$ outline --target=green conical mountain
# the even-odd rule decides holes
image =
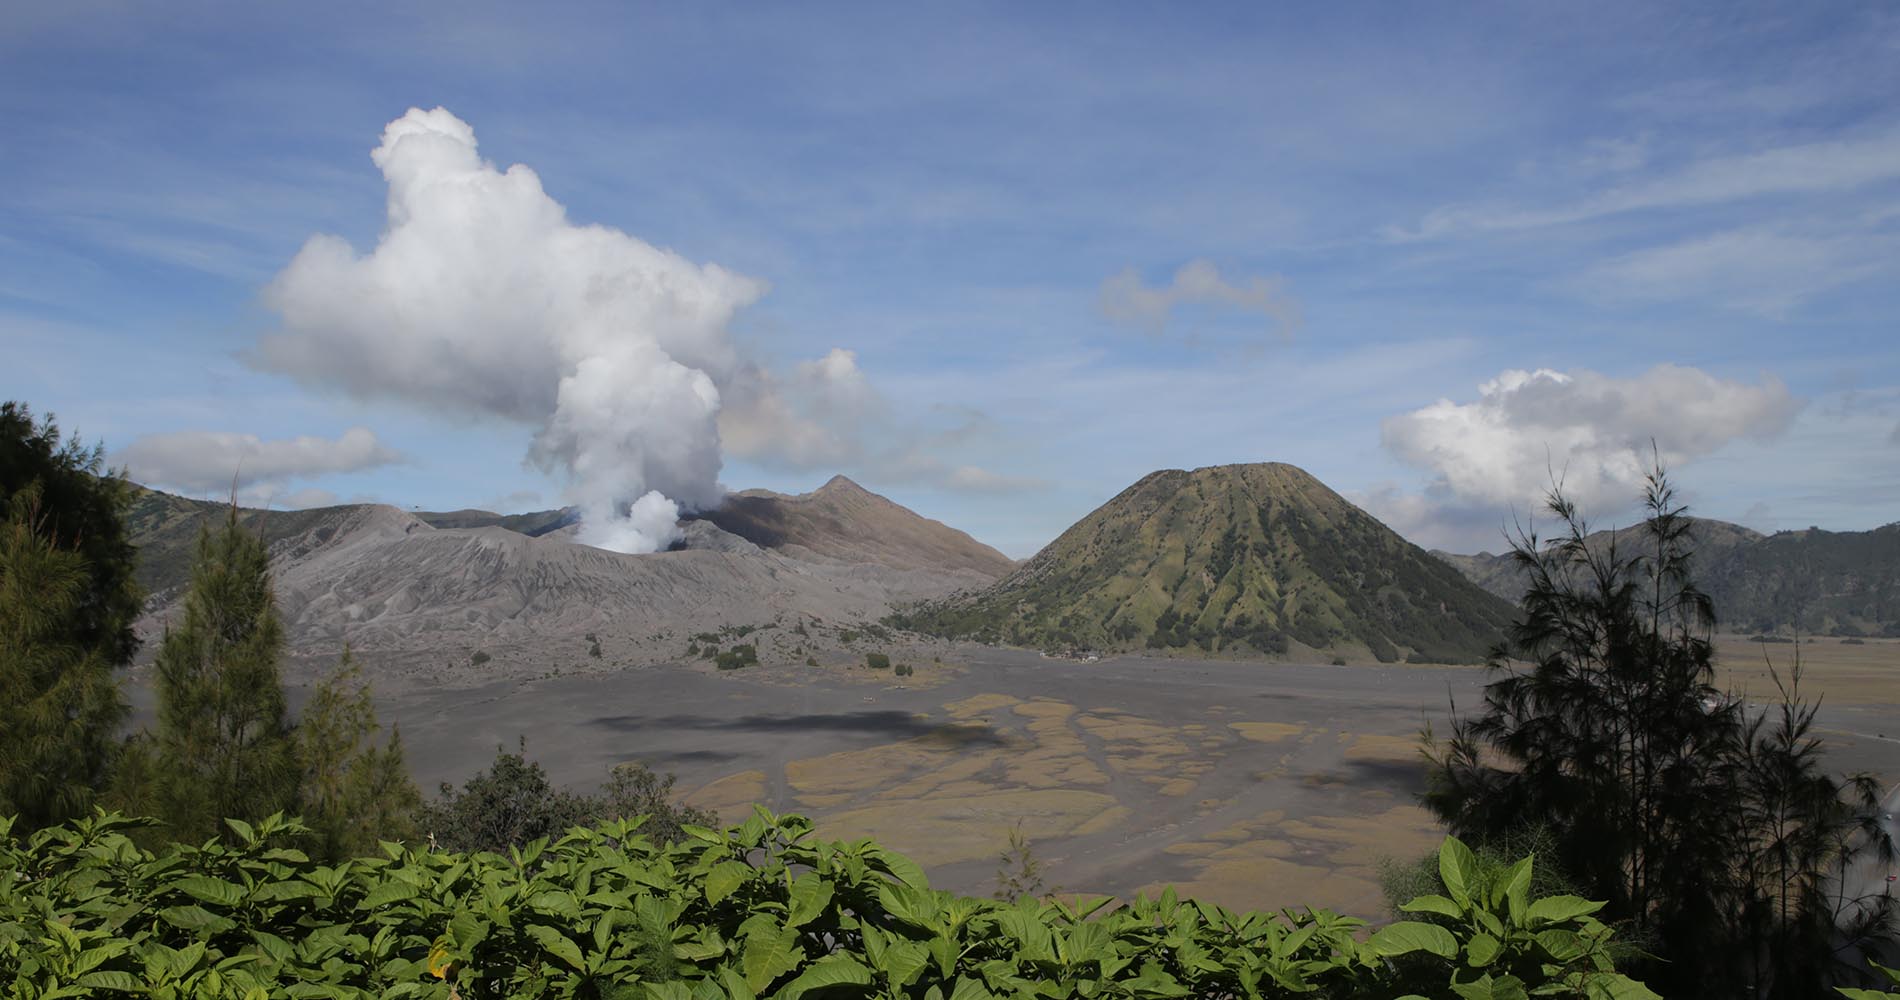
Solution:
[[[1301,655],[1318,649],[1341,655],[1443,662],[1477,662],[1500,637],[1514,610],[1294,466],[1272,463],[1154,472],[1120,493],[990,588],[916,609],[899,622],[921,631],[1046,648],[1173,649],[1240,655]]]

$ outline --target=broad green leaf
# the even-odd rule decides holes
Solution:
[[[207,943],[201,940],[169,953],[170,966],[173,976],[182,978],[197,967],[207,953]]]
[[[136,977],[123,971],[103,970],[88,973],[79,977],[76,981],[77,985],[97,989],[103,989],[131,993],[145,993],[145,987]]]
[[[542,948],[578,971],[586,971],[586,965],[580,948],[572,941],[555,929],[545,925],[531,925],[526,928],[526,933],[536,941]]]
[[[1466,983],[1453,982],[1450,989],[1465,1000],[1527,1000],[1528,995],[1521,980],[1509,975],[1495,978],[1487,974],[1477,980]]]
[[[933,892],[901,885],[890,884],[879,887],[879,898],[886,912],[900,920],[922,930],[934,930],[941,912]]]
[[[1525,924],[1532,926],[1542,923],[1553,923],[1564,922],[1594,913],[1604,906],[1604,902],[1593,902],[1574,895],[1557,895],[1539,899],[1529,904],[1525,917]]]
[[[1425,912],[1434,913],[1455,919],[1463,919],[1466,909],[1452,900],[1436,894],[1428,894],[1420,896],[1400,905],[1401,910],[1407,912]]]
[[[729,1000],[756,1000],[756,991],[752,989],[740,972],[730,965],[723,964],[719,967],[718,978]]]
[[[1590,976],[1586,981],[1587,996],[1603,1000],[1663,1000],[1660,996],[1642,983],[1617,973],[1598,973]],[[1872,995],[1882,1000],[1892,1000],[1892,994],[1878,993]]]
[[[918,976],[930,963],[931,956],[927,947],[919,942],[900,941],[890,945],[886,950],[884,959],[878,966],[885,974],[894,990],[901,990],[916,980]]]
[[[791,927],[801,927],[821,915],[830,904],[835,891],[831,883],[816,873],[808,872],[794,881],[789,894],[789,911],[786,923]]]
[[[367,894],[358,905],[359,910],[374,911],[398,902],[415,898],[418,894],[417,887],[407,882],[391,880],[379,884]]]
[[[1566,928],[1550,928],[1533,933],[1533,938],[1551,960],[1560,963],[1569,963],[1581,958],[1589,953],[1590,945],[1577,933]]]
[[[644,984],[649,1000],[692,1000],[692,994],[687,985],[680,981],[670,981]]]
[[[904,885],[914,889],[927,890],[929,886],[927,876],[921,866],[899,853],[878,848],[872,856],[878,867]]]
[[[620,914],[614,911],[608,911],[596,921],[592,933],[596,953],[607,953],[613,934],[613,930]]]
[[[841,986],[870,986],[873,981],[871,970],[847,954],[832,954],[810,965],[782,990],[775,994],[775,1000],[796,1000],[809,992],[829,989]]]
[[[725,861],[714,866],[705,876],[704,893],[707,903],[716,905],[728,897],[751,876],[753,870],[749,865],[736,861]]]
[[[1533,872],[1534,856],[1526,856],[1507,871],[1503,879],[1505,900],[1512,924],[1521,927],[1525,924],[1527,917],[1528,895]]]
[[[528,903],[529,907],[543,913],[564,918],[571,921],[579,919],[580,913],[579,903],[571,892],[548,890],[535,893]]]
[[[331,895],[302,879],[291,880],[287,879],[279,881],[267,881],[256,886],[251,895],[254,903],[266,903]]]
[[[1449,931],[1436,925],[1413,921],[1401,921],[1386,926],[1373,934],[1368,942],[1377,955],[1388,957],[1423,951],[1445,958],[1454,958],[1458,952],[1458,943]]]
[[[1189,995],[1191,991],[1181,985],[1177,979],[1152,961],[1143,964],[1138,975],[1119,984],[1123,988],[1141,997],[1180,997]]]
[[[1106,928],[1098,922],[1084,922],[1072,926],[1066,934],[1058,933],[1054,935],[1054,946],[1057,959],[1065,965],[1073,965],[1092,960],[1099,960],[1107,956],[1109,950],[1110,936]]]
[[[1480,968],[1488,966],[1495,961],[1502,949],[1502,944],[1499,939],[1487,933],[1477,933],[1467,942],[1465,948],[1467,964],[1475,968]]]
[[[253,930],[252,937],[260,951],[276,963],[287,963],[295,958],[295,950],[288,940],[274,933]]]
[[[1455,837],[1447,837],[1439,850],[1439,867],[1441,878],[1452,898],[1461,904],[1470,905],[1472,901],[1470,893],[1471,881],[1475,877],[1478,866],[1476,858],[1469,848]]]
[[[797,932],[793,930],[773,931],[768,930],[746,936],[741,952],[740,965],[748,985],[755,993],[764,989],[781,975],[797,967],[805,955],[797,940]]]
[[[993,994],[978,980],[968,977],[958,977],[947,1000],[993,1000]]]
[[[212,913],[196,905],[170,907],[158,912],[158,917],[181,930],[196,933],[221,933],[232,929],[237,925],[229,919]]]
[[[202,875],[194,875],[172,882],[169,887],[183,892],[201,901],[225,907],[236,907],[245,899],[246,892],[243,886],[224,880]]]
[[[490,930],[490,924],[476,915],[467,911],[463,911],[455,914],[448,922],[448,932],[457,947],[466,953],[471,951],[485,940]]]

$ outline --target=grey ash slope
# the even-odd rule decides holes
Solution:
[[[1030,560],[988,589],[910,610],[899,620],[927,632],[1045,648],[1178,649],[1246,656],[1331,654],[1391,661],[1403,657],[1440,662],[1478,661],[1501,636],[1511,608],[1294,466],[1270,463],[1156,472],[1142,479],[1080,521]]]
[[[693,633],[779,621],[872,622],[888,615],[895,605],[989,583],[996,574],[982,569],[1009,562],[980,543],[843,480],[803,497],[743,496],[744,526],[775,525],[782,536],[769,548],[722,529],[710,517],[685,523],[686,548],[633,556],[575,544],[566,528],[529,536],[473,511],[451,518],[475,527],[435,527],[417,515],[382,505],[350,505],[295,512],[243,511],[243,522],[264,535],[271,547],[277,591],[295,654],[332,658],[345,643],[369,658],[422,664],[465,660],[478,648],[501,663],[556,665],[586,649],[585,635],[597,635],[610,664],[678,656]],[[188,574],[191,548],[200,526],[225,516],[223,505],[146,491],[132,519],[155,606],[152,625],[168,616]]]
[[[1015,569],[1014,561],[963,532],[917,514],[838,475],[815,492],[791,496],[755,489],[731,495],[718,509],[693,516],[759,546],[802,556],[904,568],[971,572],[996,578]]]

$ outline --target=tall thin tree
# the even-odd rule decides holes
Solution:
[[[243,529],[234,503],[222,527],[201,532],[182,621],[164,635],[156,660],[158,703],[154,807],[179,838],[201,839],[221,832],[224,818],[253,819],[295,806],[300,776],[279,668],[285,640],[271,584],[268,550],[260,537]]]
[[[380,730],[369,685],[347,648],[336,670],[314,688],[297,721],[296,738],[302,773],[298,808],[316,838],[316,853],[332,861],[373,852],[379,840],[403,840],[412,835],[422,796],[408,775],[399,731],[393,731],[388,741],[379,746],[375,738]]]

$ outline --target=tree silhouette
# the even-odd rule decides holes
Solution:
[[[1461,836],[1484,841],[1536,826],[1554,833],[1559,864],[1632,928],[1632,938],[1663,959],[1644,975],[1678,995],[1804,997],[1837,973],[1836,954],[1858,953],[1854,941],[1891,933],[1891,910],[1884,905],[1857,909],[1854,921],[1826,895],[1855,851],[1869,847],[1870,779],[1827,776],[1820,742],[1811,736],[1814,711],[1788,686],[1779,715],[1769,718],[1713,687],[1713,606],[1693,582],[1694,525],[1659,465],[1645,480],[1642,527],[1587,545],[1588,524],[1558,486],[1545,504],[1562,529],[1549,541],[1521,528],[1511,549],[1528,582],[1519,617],[1490,661],[1492,675],[1477,715],[1456,719],[1450,741],[1432,749],[1434,764],[1424,802]]]

